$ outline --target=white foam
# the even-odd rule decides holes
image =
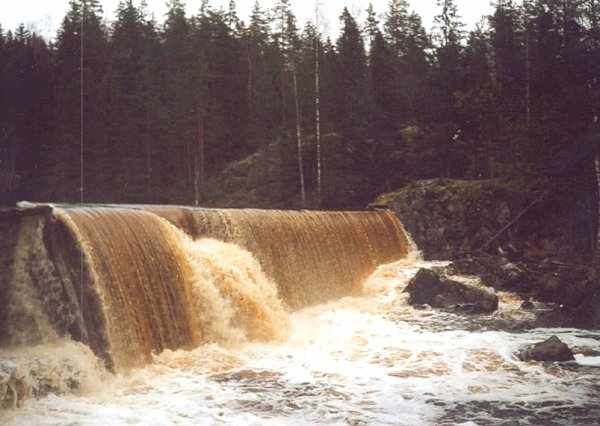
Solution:
[[[568,424],[582,417],[589,420],[600,414],[596,388],[600,372],[579,369],[577,364],[564,365],[520,362],[514,353],[524,346],[556,334],[570,345],[600,351],[600,333],[570,329],[537,329],[524,333],[491,330],[467,331],[452,316],[434,311],[416,311],[405,305],[401,291],[418,265],[395,264],[379,269],[366,286],[363,297],[345,299],[292,313],[290,336],[285,342],[251,343],[235,348],[214,344],[202,346],[192,351],[167,351],[157,356],[151,365],[115,379],[104,393],[93,392],[80,396],[53,397],[27,403],[24,411],[0,419],[8,425],[30,424],[49,425],[79,424],[84,425],[240,424],[281,425],[343,424],[410,425],[449,424],[480,425],[512,420],[525,424],[541,424],[550,419],[559,424]],[[578,357],[579,366],[598,366],[600,357]],[[448,327],[441,330],[433,326],[448,320]]]

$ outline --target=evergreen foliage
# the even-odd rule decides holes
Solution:
[[[364,22],[359,23],[346,8],[341,12],[339,37],[325,40],[312,22],[299,29],[289,0],[278,0],[272,10],[264,10],[257,0],[247,24],[238,17],[234,0],[223,10],[216,10],[205,0],[196,14],[188,17],[182,0],[170,0],[164,23],[159,24],[150,16],[143,1],[121,0],[109,26],[98,0],[72,0],[54,42],[50,44],[22,25],[12,31],[0,28],[0,189],[8,198],[66,202],[206,203],[218,177],[231,172],[231,163],[266,152],[277,165],[266,172],[279,184],[272,197],[281,197],[290,184],[299,200],[298,153],[304,152],[303,168],[309,203],[316,186],[315,58],[319,58],[320,120],[323,138],[323,207],[361,207],[378,192],[394,188],[412,179],[442,177],[471,179],[524,176],[532,181],[547,173],[547,160],[578,142],[600,119],[600,2],[593,0],[567,2],[560,0],[498,0],[493,13],[467,34],[454,0],[438,0],[439,11],[434,30],[429,34],[406,0],[390,0],[387,10],[379,14],[369,5]],[[588,164],[572,173],[578,182],[587,182],[592,168]]]

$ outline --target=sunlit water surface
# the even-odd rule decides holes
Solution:
[[[327,425],[520,424],[598,424],[600,420],[600,358],[594,355],[600,348],[600,333],[573,329],[528,329],[525,325],[532,314],[519,311],[520,300],[508,294],[502,294],[500,311],[491,316],[466,317],[409,307],[401,290],[419,267],[433,265],[425,262],[405,263],[383,266],[365,285],[363,298],[349,298],[290,314],[290,336],[284,343],[250,344],[239,347],[202,346],[192,351],[168,351],[157,356],[151,365],[126,375],[99,380],[81,395],[55,396],[27,401],[22,410],[1,412],[0,422],[9,425],[273,425]],[[578,353],[576,362],[564,364],[523,363],[514,354],[525,345],[542,340],[555,333]]]

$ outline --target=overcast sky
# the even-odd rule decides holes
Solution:
[[[42,34],[47,37],[53,37],[64,16],[68,6],[68,0],[0,0],[0,23],[5,30],[16,28],[20,23],[24,23],[28,28]],[[326,26],[325,31],[334,36],[336,35],[338,20],[341,10],[345,5],[360,21],[366,16],[365,10],[370,0],[321,0],[323,20]],[[491,13],[490,0],[457,0],[461,17],[469,28],[473,28],[482,16]],[[426,28],[430,30],[433,23],[433,18],[438,12],[436,5],[436,0],[410,0],[411,7],[423,17]],[[300,24],[312,19],[314,12],[314,0],[292,0],[292,4]],[[150,9],[155,15],[158,22],[162,22],[166,11],[166,0],[147,0]],[[246,21],[255,0],[237,0],[237,5],[240,17]],[[101,0],[106,18],[112,20],[119,0]],[[188,14],[195,14],[199,9],[201,0],[186,0]],[[387,8],[388,0],[371,0],[378,14],[383,14]],[[212,0],[212,4],[216,7],[227,6],[229,0]],[[276,0],[260,0],[261,7],[268,8],[274,4]],[[138,4],[140,0],[134,1]]]

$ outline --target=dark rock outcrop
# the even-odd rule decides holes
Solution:
[[[556,336],[553,336],[542,342],[533,345],[520,352],[518,356],[523,361],[532,361],[561,362],[572,361],[575,359],[570,348]]]
[[[482,287],[468,284],[451,279],[445,275],[443,270],[431,269],[425,269],[423,268],[413,277],[404,291],[410,294],[409,303],[414,306],[430,305],[435,308],[450,309],[461,312],[468,313],[487,313],[495,311],[498,307],[498,297],[492,292]]]
[[[480,256],[476,257],[466,257],[455,260],[450,266],[450,270],[455,274],[474,275],[478,276],[488,285],[496,289],[509,290],[528,290],[530,278],[528,274],[528,270],[526,265],[520,262],[512,262],[506,258],[501,256]]]
[[[575,308],[581,312],[582,305],[589,305],[590,298],[595,294],[597,286],[594,279],[589,277],[591,266],[567,264],[546,259],[540,262],[530,261],[513,261],[501,256],[485,256],[469,256],[455,260],[448,268],[451,274],[462,275],[475,275],[480,277],[484,283],[498,290],[512,291],[521,294],[524,300],[530,297],[547,302],[557,302],[571,309]],[[585,313],[591,309],[584,309]]]
[[[381,195],[372,204],[385,205],[394,210],[410,233],[426,259],[455,259],[480,250],[510,258],[571,258],[589,250],[591,223],[589,214],[572,214],[584,209],[572,207],[583,201],[578,194],[547,192],[548,184],[544,183],[535,188],[522,182],[494,180],[464,180],[432,179],[411,182],[397,191]],[[518,217],[518,221],[499,234],[510,223]],[[528,207],[526,214],[518,216]]]

